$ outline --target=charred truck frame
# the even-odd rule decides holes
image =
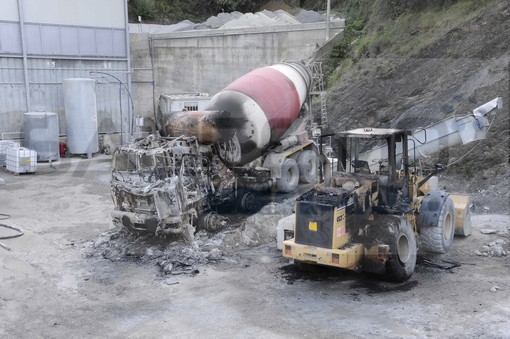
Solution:
[[[243,76],[212,97],[206,110],[175,112],[165,115],[160,114],[156,117],[158,133],[116,150],[114,154],[111,187],[115,207],[112,216],[114,224],[136,231],[166,235],[179,233],[191,238],[197,226],[212,231],[222,227],[223,223],[214,211],[217,206],[228,203],[234,203],[243,210],[249,210],[253,202],[253,193],[274,190],[282,192],[293,192],[300,182],[311,183],[318,179],[319,162],[328,163],[327,157],[320,157],[317,144],[309,139],[308,132],[312,125],[311,96],[322,77],[318,77],[311,71],[318,68],[295,62],[286,62],[257,69]]]

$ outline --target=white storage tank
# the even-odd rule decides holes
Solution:
[[[67,148],[71,154],[86,154],[90,158],[93,153],[99,152],[97,114],[95,80],[86,78],[69,78],[63,80],[65,112],[67,131]]]
[[[36,171],[37,163],[37,152],[23,147],[18,147],[14,148],[8,148],[7,151],[6,162],[6,166],[7,170],[16,173],[32,173]]]
[[[57,160],[59,157],[59,122],[57,113],[49,112],[29,112],[24,114],[24,132],[25,146],[28,148],[36,151],[38,161],[44,161]]]

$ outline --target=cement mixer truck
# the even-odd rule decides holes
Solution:
[[[111,188],[115,208],[112,214],[113,223],[136,232],[148,232],[161,235],[180,234],[191,236],[197,226],[212,231],[222,226],[221,220],[214,211],[215,207],[234,201],[242,210],[249,210],[253,202],[253,192],[263,192],[271,190],[288,193],[294,191],[300,183],[311,183],[317,180],[320,161],[327,163],[327,159],[320,156],[317,144],[309,138],[308,130],[312,124],[310,98],[317,79],[311,72],[313,68],[297,62],[286,62],[257,69],[239,78],[215,95],[204,111],[186,111],[161,114],[157,117],[157,133],[116,150],[113,155]]]

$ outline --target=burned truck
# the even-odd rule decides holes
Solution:
[[[310,101],[315,78],[310,67],[297,62],[286,62],[254,70],[236,80],[214,96],[205,110],[175,112],[157,117],[157,133],[114,151],[111,184],[114,207],[112,214],[114,224],[139,232],[147,232],[164,235],[173,234],[192,235],[197,226],[211,231],[221,226],[220,218],[214,213],[216,208],[224,204],[232,204],[244,210],[249,210],[253,201],[253,192],[265,192],[271,190],[288,193],[294,191],[300,183],[311,183],[317,180],[319,161],[328,161],[319,155],[318,146],[308,135],[312,120]]]

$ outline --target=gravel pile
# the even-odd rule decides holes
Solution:
[[[296,17],[283,10],[272,11],[265,10],[255,13],[249,13],[243,14],[239,12],[225,13],[221,13],[216,16],[212,16],[206,21],[195,26],[194,29],[222,29],[246,27],[266,26],[285,25],[290,25],[304,23],[310,23],[323,21],[325,20],[322,15],[316,12],[303,10]]]
[[[319,13],[311,10],[302,10],[296,17],[283,10],[270,11],[264,10],[256,13],[248,13],[244,14],[236,11],[229,13],[219,13],[218,15],[209,17],[206,21],[198,24],[185,20],[173,25],[132,24],[130,24],[130,32],[137,33],[169,33],[182,31],[195,30],[223,29],[249,27],[287,25],[321,22],[325,21],[325,17]],[[331,16],[331,21],[342,19],[335,16]]]
[[[228,13],[220,13],[216,16],[212,16],[205,22],[202,24],[209,28],[214,29],[218,28],[233,20],[237,19],[243,15],[242,13],[235,11],[234,12]]]
[[[325,20],[323,16],[317,12],[310,10],[301,10],[297,16],[296,17],[297,20],[302,23],[311,23],[320,22]]]

